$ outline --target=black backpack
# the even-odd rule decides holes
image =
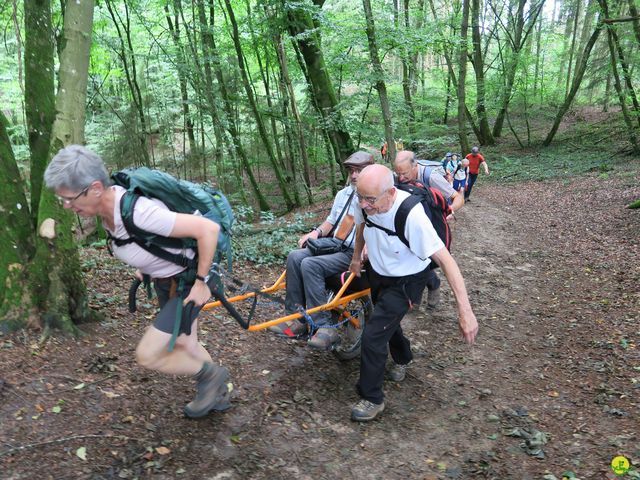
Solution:
[[[398,183],[393,186],[399,190],[410,193],[410,196],[403,200],[396,213],[394,220],[394,232],[376,224],[367,218],[367,214],[363,211],[366,226],[377,228],[383,231],[390,236],[396,236],[410,249],[409,242],[405,235],[405,229],[407,217],[410,211],[420,202],[424,210],[439,237],[442,241],[447,249],[450,250],[451,242],[452,238],[450,228],[446,219],[452,211],[447,201],[441,192],[433,188],[426,188],[419,184],[402,184]],[[430,262],[430,268],[437,268],[434,262]]]

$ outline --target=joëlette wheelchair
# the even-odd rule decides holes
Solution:
[[[309,319],[311,314],[322,311],[331,311],[333,324],[330,328],[337,328],[339,333],[339,341],[332,346],[331,350],[340,360],[348,360],[358,357],[360,353],[361,339],[364,327],[372,311],[369,286],[364,271],[359,278],[349,272],[334,275],[326,280],[326,286],[330,294],[329,300],[326,304],[305,310],[301,308],[298,312],[273,319],[251,324],[251,320],[254,315],[258,297],[273,298],[273,294],[286,288],[286,270],[280,276],[272,286],[256,291],[242,291],[238,294],[230,297],[220,294],[220,290],[212,291],[213,295],[217,300],[206,304],[202,311],[207,311],[223,306],[234,319],[245,329],[253,332],[296,319]],[[246,301],[254,300],[248,318],[244,318],[234,305]]]

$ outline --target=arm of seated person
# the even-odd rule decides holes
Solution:
[[[316,239],[324,236],[331,231],[333,225],[325,220],[319,227],[317,227],[308,233],[300,237],[298,241],[298,248],[304,248],[309,238]]]

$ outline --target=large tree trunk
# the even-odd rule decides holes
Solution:
[[[465,93],[465,89],[467,65],[467,42],[469,11],[469,0],[463,0],[462,9],[462,16],[460,36],[459,59],[459,70],[457,94],[458,106],[458,133],[460,145],[462,152],[469,152],[470,148],[466,132]]]
[[[43,189],[40,199],[38,221],[40,235],[37,242],[37,251],[29,270],[34,301],[42,315],[42,320],[46,328],[53,327],[72,332],[76,330],[75,324],[98,317],[89,309],[87,295],[81,272],[78,250],[72,235],[72,227],[76,221],[71,212],[63,209],[49,190]],[[85,109],[94,4],[93,0],[77,0],[67,3],[63,31],[63,46],[60,58],[59,85],[56,100],[56,117],[53,127],[49,158],[53,157],[60,148],[73,143],[84,144]],[[42,227],[49,222],[53,222],[52,236],[45,236]]]
[[[354,151],[352,140],[346,128],[338,103],[334,88],[331,81],[321,48],[321,42],[318,27],[314,22],[307,5],[301,5],[289,2],[284,2],[283,7],[287,13],[289,21],[289,30],[302,56],[305,66],[311,94],[314,98],[314,103],[323,121],[333,147],[336,162],[340,164]]]
[[[42,186],[44,170],[47,164],[51,135],[51,130],[55,116],[54,67],[54,36],[51,24],[51,15],[50,0],[25,0],[24,4],[25,24],[25,110],[28,129],[28,135],[30,151],[30,171],[31,215],[34,227],[36,225],[38,213],[38,207]]]
[[[389,158],[395,160],[396,151],[393,130],[391,114],[384,78],[384,72],[379,58],[377,45],[375,35],[375,28],[370,0],[363,0],[366,22],[366,31],[368,42],[370,56],[375,77],[376,78],[375,87],[378,92],[380,100],[385,130],[385,138],[388,146]]]
[[[3,193],[0,197],[0,233],[4,241],[0,242],[0,306],[0,332],[17,329],[25,325],[33,304],[28,283],[25,280],[28,264],[34,252],[34,227],[28,214],[28,204],[22,179],[13,152],[7,131],[8,123],[5,116],[0,109],[0,185],[3,185]]]
[[[586,45],[584,50],[581,55],[581,63],[577,67],[573,79],[572,86],[565,100],[558,110],[552,127],[543,143],[544,147],[550,145],[558,129],[564,115],[569,108],[579,88],[586,69],[591,51],[602,29],[602,24],[599,22]]]

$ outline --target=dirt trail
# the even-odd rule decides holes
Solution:
[[[365,425],[349,421],[350,407],[357,399],[353,386],[358,376],[358,361],[340,363],[330,354],[311,351],[303,343],[284,341],[266,333],[244,333],[230,319],[207,316],[202,340],[232,373],[235,386],[233,410],[193,422],[182,417],[181,406],[190,399],[193,384],[187,379],[170,379],[143,371],[132,361],[135,344],[153,310],[131,317],[117,300],[124,294],[123,269],[115,270],[108,258],[100,255],[96,266],[109,272],[95,277],[93,284],[115,319],[89,328],[89,335],[79,340],[55,339],[38,349],[34,338],[19,334],[1,339],[0,380],[0,454],[7,449],[57,439],[61,442],[25,448],[0,457],[2,478],[49,478],[364,479],[537,479],[570,471],[579,479],[614,478],[608,464],[620,453],[640,466],[640,357],[638,353],[640,306],[640,212],[625,210],[623,205],[640,196],[637,178],[619,177],[607,180],[590,177],[563,183],[529,183],[513,189],[480,183],[455,224],[453,253],[460,264],[481,329],[476,346],[466,347],[458,333],[453,300],[445,280],[442,304],[435,312],[415,311],[403,322],[416,356],[404,383],[385,382],[387,409],[379,420]],[[86,462],[75,454],[82,445],[87,448]],[[531,434],[528,451],[520,445]],[[94,435],[88,438],[70,439],[74,435]]]

